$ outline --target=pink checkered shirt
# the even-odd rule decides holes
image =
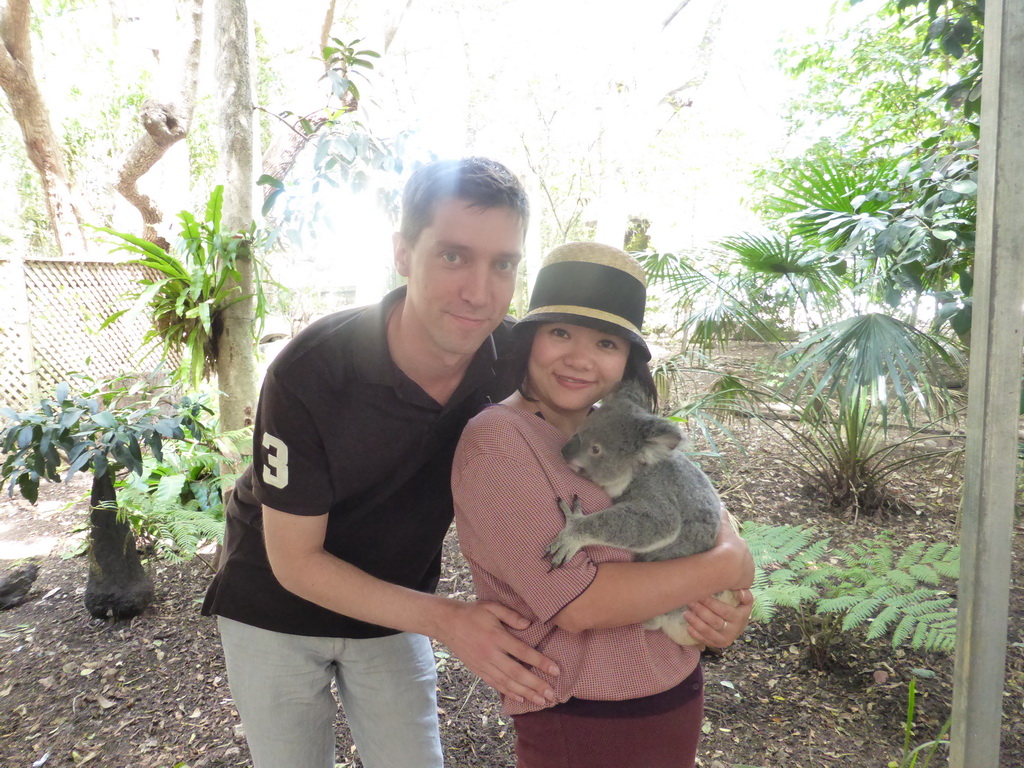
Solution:
[[[562,529],[564,520],[555,499],[579,497],[586,512],[604,509],[611,501],[601,488],[575,474],[559,454],[566,437],[537,415],[506,405],[492,405],[470,421],[463,434],[454,457],[452,482],[457,530],[461,548],[470,565],[478,598],[505,604],[533,622],[528,629],[510,632],[557,662],[562,673],[556,678],[549,678],[560,703],[570,699],[622,700],[657,694],[678,684],[694,670],[700,658],[697,649],[677,645],[660,631],[647,631],[640,624],[574,633],[558,628],[550,619],[587,589],[596,575],[596,563],[633,560],[631,553],[611,547],[588,546],[561,567],[550,571],[544,555],[548,543]],[[505,713],[513,715],[541,709],[530,702],[519,704],[503,697]]]

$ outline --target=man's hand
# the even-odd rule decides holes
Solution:
[[[700,643],[707,646],[722,648],[732,644],[744,631],[749,620],[754,601],[750,589],[742,589],[735,592],[740,604],[734,607],[712,597],[690,604],[683,617],[688,621],[690,635]]]
[[[560,674],[557,666],[548,658],[508,633],[503,624],[518,629],[529,627],[529,621],[507,607],[493,602],[470,603],[453,600],[447,600],[450,610],[445,617],[444,626],[434,637],[444,644],[473,672],[489,685],[518,702],[528,699],[539,706],[549,706],[555,703],[554,692],[549,683],[527,668],[534,667],[552,675]]]

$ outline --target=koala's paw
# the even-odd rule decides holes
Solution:
[[[550,559],[550,570],[562,565],[578,552],[582,546],[573,534],[573,524],[575,520],[584,517],[581,504],[578,497],[574,496],[572,506],[560,497],[557,501],[559,507],[566,519],[566,524],[562,531],[555,537],[547,548],[545,556]]]

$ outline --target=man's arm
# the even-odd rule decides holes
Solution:
[[[290,592],[335,612],[373,624],[426,635],[442,642],[472,671],[494,688],[518,701],[529,699],[542,707],[553,703],[554,693],[549,684],[524,665],[532,666],[554,675],[559,671],[552,661],[508,633],[501,624],[524,630],[529,622],[507,607],[494,603],[469,603],[426,594],[380,580],[327,552],[323,547],[327,526],[327,515],[307,516],[288,514],[263,505],[263,513],[266,548],[275,577]]]
[[[553,621],[564,629],[575,632],[593,629],[614,627],[641,622],[684,605],[691,605],[726,589],[747,589],[752,585],[754,576],[753,559],[746,544],[724,516],[717,543],[711,550],[686,557],[654,562],[608,562],[598,564],[596,578],[583,593],[553,617]],[[715,608],[704,607],[710,620]]]

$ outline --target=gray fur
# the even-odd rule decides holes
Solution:
[[[634,383],[624,384],[584,421],[579,430],[561,450],[572,469],[602,487],[616,503],[606,509],[584,516],[576,498],[571,506],[560,498],[558,502],[567,524],[546,550],[554,568],[561,565],[586,545],[607,545],[634,551],[637,560],[652,561],[682,557],[705,551],[715,546],[721,522],[722,504],[708,477],[678,449],[684,438],[676,423],[647,411],[642,390]],[[661,629],[679,644],[698,644],[689,635],[681,608],[645,622],[647,629]],[[716,596],[736,605],[736,597],[730,592]]]

